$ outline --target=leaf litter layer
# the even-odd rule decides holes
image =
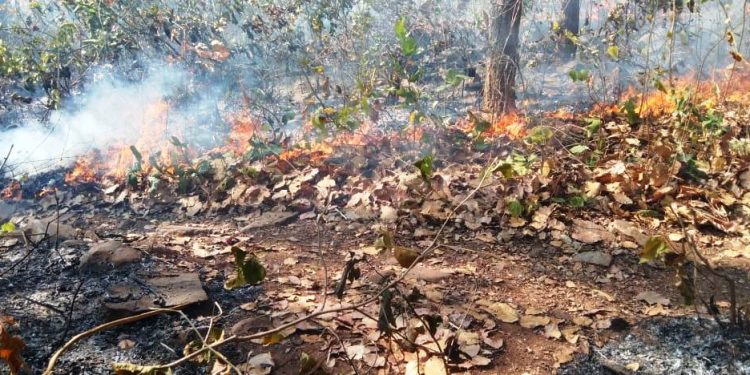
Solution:
[[[172,307],[165,299],[175,294],[196,305],[185,320],[173,315],[118,328],[83,342],[59,359],[58,371],[86,368],[106,372],[113,363],[165,364],[203,347],[199,337],[210,327],[223,331],[217,337],[246,336],[292,323],[319,309],[355,305],[372,298],[401,271],[419,261],[389,293],[360,308],[321,315],[249,342],[234,342],[221,350],[226,360],[249,371],[295,372],[299,366],[334,372],[355,369],[364,372],[468,371],[479,373],[516,370],[550,372],[581,354],[588,354],[650,317],[694,314],[693,308],[681,305],[689,297],[705,315],[731,307],[730,293],[716,275],[707,275],[700,289],[686,287],[685,272],[701,261],[684,249],[693,246],[714,266],[736,278],[736,305],[747,304],[747,247],[748,151],[742,128],[749,117],[741,95],[731,94],[721,103],[684,89],[628,99],[623,104],[586,113],[488,120],[471,114],[453,128],[420,127],[400,134],[359,131],[302,146],[273,149],[258,144],[192,159],[186,151],[178,162],[158,160],[147,165],[137,150],[130,150],[139,163],[124,176],[94,169],[89,173],[66,172],[68,185],[45,188],[35,201],[7,200],[2,205],[11,224],[3,225],[1,269],[8,327],[16,330],[3,345],[20,347],[14,336],[26,340],[25,358],[34,369],[44,368],[51,352],[72,335],[109,319],[124,301],[140,308]],[[177,291],[162,291],[156,281],[185,274],[198,275],[206,298],[188,285]],[[228,367],[220,356],[206,352],[201,362],[183,365],[193,369]],[[93,246],[115,238],[141,254],[127,258],[120,246],[110,253]],[[24,197],[24,188],[10,186],[9,198]],[[649,367],[636,361],[616,364],[628,369]],[[670,254],[684,255],[677,268]],[[16,352],[9,351],[5,357],[18,364]],[[673,289],[675,275],[683,287]]]

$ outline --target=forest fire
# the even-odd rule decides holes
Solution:
[[[0,199],[7,200],[16,200],[22,198],[22,188],[21,183],[17,181],[13,181],[5,187],[0,192]]]
[[[522,138],[526,135],[527,131],[526,127],[527,123],[526,118],[518,112],[513,112],[503,115],[492,123],[491,127],[482,134],[491,137],[495,137],[503,135],[507,136],[511,139],[518,139]]]
[[[161,100],[149,106],[143,113],[139,123],[134,125],[134,131],[140,135],[132,144],[122,143],[111,146],[105,150],[95,150],[79,157],[74,166],[65,176],[65,181],[70,184],[92,182],[105,177],[116,179],[121,179],[133,172],[148,172],[154,168],[168,171],[172,166],[189,160],[192,152],[176,135],[170,134],[169,123],[169,113],[170,105],[167,101]]]

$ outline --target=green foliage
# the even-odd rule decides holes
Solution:
[[[610,58],[614,60],[618,60],[619,58],[619,49],[618,47],[614,45],[610,45],[607,49],[607,53]]]
[[[597,134],[601,128],[602,122],[603,121],[599,118],[587,118],[586,120],[587,124],[586,129],[586,134],[587,138],[590,138]]]
[[[587,200],[586,196],[582,195],[574,195],[570,197],[569,197],[566,202],[570,207],[579,209],[585,207]]]
[[[539,145],[544,145],[548,143],[552,138],[554,134],[553,130],[549,127],[545,126],[538,126],[531,129],[527,137],[526,136],[526,141],[532,144]]]
[[[356,115],[360,113],[360,109],[355,106],[344,105],[337,109],[332,107],[319,107],[313,114],[311,120],[312,126],[324,134],[327,134],[328,130],[326,126],[331,125],[335,131],[339,131],[343,130],[350,131],[357,129],[361,122],[357,119]]]
[[[429,185],[430,183],[430,178],[432,177],[433,169],[433,155],[428,155],[414,163],[414,166],[418,168],[423,181]]]
[[[16,230],[16,226],[12,221],[8,221],[0,226],[0,233],[8,233],[12,232]]]
[[[626,113],[627,120],[630,125],[637,125],[640,121],[640,116],[636,110],[636,105],[635,101],[631,98],[626,101],[622,104],[620,110]]]
[[[693,155],[683,154],[679,154],[676,159],[681,163],[681,167],[678,173],[680,177],[690,180],[697,181],[708,179],[708,174],[704,171],[699,168],[696,160]]]
[[[454,88],[457,87],[470,78],[459,71],[455,69],[449,69],[446,73],[444,80],[446,86]]]
[[[410,36],[407,27],[405,18],[401,17],[396,23],[394,27],[394,32],[400,43],[401,50],[404,56],[408,57],[412,57],[416,54],[418,50],[418,46],[416,40]]]
[[[569,149],[570,152],[575,155],[578,155],[590,150],[588,146],[579,144],[580,145],[576,145]]]
[[[750,156],[750,138],[742,138],[740,139],[733,139],[729,141],[730,150],[734,155],[745,158]]]
[[[227,280],[224,285],[226,289],[235,289],[249,284],[254,285],[260,283],[266,277],[266,270],[256,257],[251,254],[249,255],[244,251],[238,247],[232,247],[231,251],[234,256],[237,275],[234,277]]]
[[[497,165],[493,170],[494,173],[498,171],[506,178],[510,178],[524,176],[532,172],[532,164],[538,160],[538,156],[535,154],[525,155],[514,152],[504,160]]]
[[[658,259],[667,253],[671,251],[666,241],[663,237],[659,236],[653,236],[647,241],[642,250],[640,256],[640,263],[646,263],[651,262]]]
[[[515,217],[519,217],[523,216],[524,212],[526,211],[524,205],[520,201],[516,200],[511,200],[513,201],[508,202],[507,209],[508,213],[512,216]]]
[[[588,81],[590,77],[590,73],[589,71],[585,69],[580,69],[582,70],[572,70],[568,72],[569,77],[574,81],[572,82],[586,82]]]
[[[556,203],[563,204],[567,205],[568,207],[576,209],[580,209],[585,207],[588,200],[586,196],[581,194],[572,195],[567,197],[558,197],[552,198],[552,201]]]

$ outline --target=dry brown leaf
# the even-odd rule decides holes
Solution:
[[[563,336],[567,342],[574,345],[577,344],[579,337],[580,337],[578,333],[580,329],[580,328],[576,326],[577,327],[571,327],[565,328],[561,331]]]
[[[394,246],[392,251],[394,256],[398,262],[402,267],[407,268],[411,266],[416,260],[419,256],[419,253],[415,250],[404,247],[398,246]]]
[[[135,346],[135,342],[133,340],[127,339],[123,339],[118,342],[118,347],[122,350],[127,350],[131,349]]]
[[[445,366],[443,359],[439,357],[434,356],[428,359],[424,366],[424,375],[448,375],[448,371]]]
[[[556,206],[552,205],[550,206],[544,206],[539,208],[534,214],[530,226],[539,231],[545,229],[547,226],[548,221]]]
[[[545,336],[548,338],[554,339],[558,339],[562,336],[562,332],[560,331],[558,323],[550,323],[545,326]]]
[[[550,318],[545,316],[525,315],[520,318],[520,325],[525,328],[533,329],[539,327],[544,326],[550,323]]]
[[[577,316],[572,319],[573,323],[579,326],[587,327],[591,325],[594,321],[590,318],[585,316]]]
[[[519,315],[517,311],[512,307],[506,303],[499,302],[490,305],[485,308],[488,312],[492,314],[499,320],[506,323],[516,323],[519,319]]]
[[[652,291],[643,291],[638,294],[635,299],[640,301],[644,301],[651,305],[663,305],[665,306],[670,304],[670,300],[662,295],[656,292]]]
[[[500,337],[493,339],[490,335],[485,332],[485,333],[482,334],[483,338],[483,343],[493,349],[498,349],[502,348],[504,344],[504,340]]]
[[[559,367],[562,363],[563,364],[567,363],[573,360],[575,351],[575,348],[571,347],[563,347],[555,352],[553,356],[555,357],[556,363],[555,367]]]

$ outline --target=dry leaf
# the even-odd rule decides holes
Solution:
[[[394,256],[398,262],[402,267],[407,268],[411,266],[415,262],[419,256],[419,253],[415,250],[399,246],[394,246],[392,251]]]
[[[275,364],[272,357],[270,353],[263,353],[252,357],[248,359],[246,368],[249,372],[247,373],[254,375],[263,375],[270,374]]]
[[[575,348],[571,347],[564,347],[554,352],[554,356],[556,363],[555,367],[558,367],[562,364],[568,363],[574,359]]]
[[[651,305],[665,305],[665,306],[670,304],[670,300],[667,298],[656,292],[650,291],[640,292],[635,298],[635,299],[640,301],[644,301]]]
[[[506,303],[502,303],[498,302],[488,306],[486,308],[487,311],[492,314],[499,320],[506,323],[516,323],[519,319],[519,315],[517,311],[512,307]]]
[[[550,323],[550,318],[545,316],[524,315],[520,320],[520,325],[525,328],[533,329],[539,327],[544,326]]]
[[[424,375],[448,375],[448,372],[445,366],[443,359],[439,357],[434,356],[427,360],[424,366]]]
[[[555,339],[559,339],[562,335],[562,334],[557,323],[550,323],[545,326],[545,336],[548,338]]]
[[[135,346],[135,342],[129,339],[124,339],[119,341],[118,346],[121,350],[127,350],[131,349]]]

